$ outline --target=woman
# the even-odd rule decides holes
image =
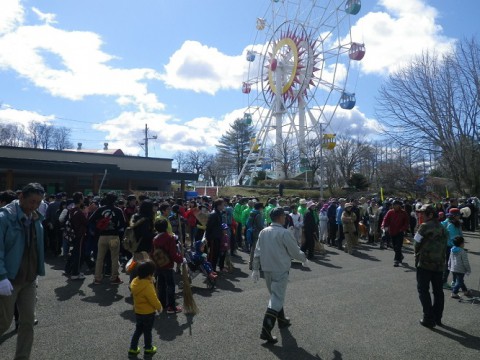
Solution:
[[[190,208],[186,211],[185,216],[186,221],[188,226],[189,238],[191,242],[191,248],[193,251],[197,230],[197,219],[196,215],[199,211],[198,207],[197,206],[197,202],[192,200],[189,204]]]
[[[148,199],[143,201],[140,205],[137,213],[133,215],[131,219],[130,226],[134,226],[134,230],[135,236],[138,241],[138,245],[136,253],[139,253],[143,251],[149,254],[152,252],[152,247],[153,239],[155,235],[154,226],[154,219],[155,215],[153,202]],[[136,270],[132,270],[130,274],[130,282],[137,276]]]
[[[352,255],[353,249],[356,242],[356,239],[358,235],[355,225],[356,218],[356,214],[352,211],[353,209],[353,204],[347,203],[342,214],[341,218],[343,226],[343,229],[346,240],[346,244],[345,251]]]

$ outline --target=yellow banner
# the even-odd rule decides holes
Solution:
[[[381,187],[380,190],[380,196],[382,203],[384,200],[383,187]]]

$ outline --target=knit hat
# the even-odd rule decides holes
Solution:
[[[316,205],[317,204],[313,201],[309,201],[307,204],[307,208],[309,208]]]

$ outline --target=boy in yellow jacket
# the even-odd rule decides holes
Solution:
[[[136,317],[136,327],[131,340],[130,348],[128,354],[132,356],[136,356],[140,353],[140,349],[138,343],[141,335],[144,334],[144,351],[145,355],[152,355],[156,353],[157,347],[152,345],[152,330],[156,311],[162,312],[163,308],[161,302],[158,300],[153,282],[153,276],[155,269],[155,265],[150,261],[140,263],[137,267],[138,275],[132,282],[130,286],[134,302],[134,309]]]

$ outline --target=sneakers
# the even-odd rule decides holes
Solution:
[[[116,277],[113,281],[112,279],[110,283],[116,285],[122,284],[124,282],[118,277]]]
[[[93,283],[95,285],[101,285],[102,283],[102,281],[97,279],[95,279]]]
[[[128,351],[128,355],[130,355],[135,356],[139,354],[141,350],[140,351],[140,347],[135,348],[137,349],[129,349]]]
[[[217,279],[217,275],[215,275],[212,273],[211,272],[208,276],[209,279],[213,281]]]
[[[394,261],[394,265],[392,266],[396,267],[399,267],[399,262],[398,261]]]
[[[173,307],[174,306],[169,306],[167,309],[167,314],[173,314],[182,312],[182,310],[183,310],[181,306],[177,306]]]
[[[451,298],[458,299],[460,299],[460,296],[458,294],[452,293],[451,296]]]
[[[157,348],[156,346],[152,346],[152,347],[148,349],[144,349],[144,354],[152,355],[156,353],[157,352]]]
[[[70,279],[73,280],[84,280],[85,278],[84,274],[82,273],[77,274],[79,275],[74,275],[70,276]]]

